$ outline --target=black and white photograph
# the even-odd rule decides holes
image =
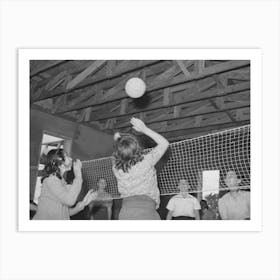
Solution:
[[[250,218],[250,61],[246,60],[140,60],[50,61],[30,60],[30,152],[30,195],[32,219],[46,220],[81,219],[161,220],[168,219],[182,220],[199,219],[213,220],[218,219],[241,220]]]
[[[280,94],[280,0],[69,0],[0,0],[0,255],[0,280],[225,280],[280,280],[280,238],[280,175]]]
[[[38,220],[91,220],[91,225],[101,220],[145,221],[149,220],[160,221],[172,229],[172,225],[167,220],[190,220],[177,223],[191,228],[190,219],[200,223],[204,220],[219,221],[227,220],[234,221],[251,221],[251,59],[221,59],[218,55],[217,59],[187,59],[125,60],[121,59],[93,60],[74,59],[63,60],[29,59],[29,117],[30,123],[29,218],[34,226]],[[252,192],[257,192],[257,185]]]

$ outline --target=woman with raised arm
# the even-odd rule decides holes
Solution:
[[[115,150],[113,156],[113,171],[117,179],[119,192],[123,197],[122,207],[119,215],[119,219],[124,220],[159,220],[160,217],[156,210],[159,206],[160,200],[159,190],[157,184],[157,179],[155,166],[156,164],[168,149],[169,143],[164,137],[147,127],[141,119],[132,118],[130,122],[133,128],[133,129],[146,135],[153,139],[158,145],[145,155],[140,147],[138,140],[131,134],[116,133],[114,136],[115,144]]]
[[[80,211],[95,198],[95,193],[89,191],[82,201],[78,202],[75,207],[73,207],[81,190],[82,182],[82,177],[81,170],[82,164],[80,160],[73,161],[73,170],[75,177],[71,185],[67,185],[63,178],[63,174],[72,168],[72,160],[63,149],[54,149],[48,152],[46,160],[46,164],[44,169],[45,175],[42,179],[42,188],[38,203],[37,211],[32,220],[69,220],[71,215],[74,215]]]

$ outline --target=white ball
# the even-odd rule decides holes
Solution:
[[[132,98],[138,98],[142,96],[145,92],[146,88],[146,84],[145,83],[142,79],[136,77],[128,80],[125,85],[125,90],[128,96],[129,96]]]

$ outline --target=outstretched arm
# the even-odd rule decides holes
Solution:
[[[77,203],[75,207],[69,208],[69,215],[72,216],[78,213],[84,209],[85,207],[84,203],[81,201]]]
[[[168,148],[169,144],[169,142],[161,135],[147,127],[142,120],[136,118],[132,118],[130,122],[135,130],[142,133],[146,135],[152,139],[157,143],[157,147],[155,148],[157,152],[156,151],[157,156],[154,157],[154,163],[155,165],[160,158],[161,158]]]
[[[88,192],[82,201],[78,202],[75,207],[71,208],[69,208],[69,212],[70,216],[72,216],[83,210],[89,203],[96,199],[97,195],[97,192],[93,192],[93,190],[89,190]]]

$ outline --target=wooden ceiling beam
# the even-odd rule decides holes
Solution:
[[[217,111],[221,111],[221,110],[223,107],[224,105],[223,100],[222,98],[224,97],[220,97],[219,99],[218,97],[218,101],[215,101],[211,98],[209,98],[209,100],[212,105]],[[231,121],[235,121],[235,119],[233,115],[228,111],[225,111],[225,112]]]
[[[126,113],[128,104],[128,99],[124,99],[121,101],[120,110],[120,114],[122,115]]]
[[[31,90],[32,96],[36,94],[33,98],[40,96],[35,92],[39,91],[39,94],[42,90],[42,88],[49,90],[48,83],[53,83],[54,77],[52,76],[58,76],[62,75],[62,72],[67,72],[68,76],[71,77],[74,75],[78,75],[81,71],[83,71],[92,64],[92,60],[87,60],[89,61],[83,61],[83,64],[80,63],[74,67],[70,65],[71,66],[65,65],[65,69],[68,71],[64,70],[60,70],[56,73],[50,77],[46,78],[47,77],[40,78],[34,82],[32,80],[31,82],[32,88]],[[146,73],[150,76],[156,75],[160,73],[163,69],[167,67],[167,65],[171,65],[173,63],[170,61],[160,61],[162,62],[156,64],[152,67],[151,71],[147,71],[151,69],[143,68],[141,75],[140,76],[140,77],[145,80],[146,78]],[[108,60],[106,64],[105,70],[100,70],[104,73],[103,77],[112,77],[113,79],[115,69],[116,67],[116,60]],[[42,74],[39,74],[39,76],[35,76],[35,80],[37,78]],[[71,62],[73,63],[73,61],[69,61],[68,60],[68,64]],[[47,72],[42,73],[46,75]]]
[[[195,117],[195,121],[194,126],[196,127],[201,126],[202,119],[202,115],[199,115]]]
[[[163,91],[163,105],[167,106],[170,105],[171,101],[170,94],[171,93],[170,88],[165,88]]]
[[[226,129],[230,129],[236,127],[242,126],[250,124],[250,120],[241,121],[237,121],[232,123],[217,124],[200,127],[198,127],[187,129],[179,130],[175,132],[170,132],[166,131],[165,133],[161,133],[171,142],[181,141],[184,140],[189,139],[196,138],[200,136],[205,136],[209,134],[211,134],[218,131],[222,131]]]
[[[242,68],[246,66],[250,65],[250,61],[246,60],[234,60],[232,61],[225,62],[205,68],[204,68],[203,72],[199,73],[193,72],[191,72],[191,74],[188,78],[179,76],[175,77],[174,76],[172,80],[166,78],[161,82],[163,83],[152,82],[150,85],[148,80],[147,82],[147,91],[150,91],[163,88],[172,86],[185,83],[186,81],[189,82],[199,80],[210,76],[214,74],[223,73],[230,70]],[[170,70],[171,73],[175,71],[174,69]]]
[[[238,80],[249,81],[250,79],[250,68],[244,68],[246,69],[241,69],[238,71],[232,71],[228,73],[225,73],[220,76],[220,79],[233,80]]]
[[[112,76],[114,72],[116,65],[116,60],[109,60],[107,61],[106,70],[106,76]]]
[[[71,77],[74,75],[78,75],[80,72],[85,70],[92,62],[93,61],[86,61],[82,64],[76,65],[77,66],[73,67],[73,61],[67,61],[68,64],[64,65],[65,66],[63,70],[62,71],[59,67],[57,73],[54,74],[50,77],[39,82],[34,83],[34,87],[31,92],[31,96],[33,99],[33,95],[36,95],[36,92],[40,89],[44,88],[46,90],[50,90],[47,85],[49,84],[47,83],[52,83],[52,81],[54,78],[54,76],[58,76],[61,75],[62,72],[67,72],[68,76]],[[67,85],[63,86],[66,87],[66,86]]]
[[[177,105],[178,106],[174,106],[173,113],[173,118],[176,118],[180,116],[181,110],[181,106]]]
[[[187,115],[170,118],[170,116],[165,114],[165,116],[160,116],[159,118],[155,118],[151,120],[145,120],[145,124],[149,125],[166,121],[185,120],[192,118],[194,118],[200,116],[210,116],[214,114],[220,114],[229,112],[234,110],[238,110],[246,108],[250,108],[250,104],[246,104],[248,105],[239,106],[241,105],[235,106],[229,106],[228,108],[218,111],[215,109],[209,110],[204,113],[198,112],[196,112],[197,108],[193,113],[190,113]],[[122,129],[127,128],[131,126],[129,122],[129,120],[124,124],[115,126],[114,129]],[[236,121],[234,117],[232,121]]]
[[[67,84],[66,89],[67,90],[69,90],[75,87],[85,79],[85,78],[99,70],[106,62],[105,60],[96,60],[82,72],[79,74],[72,80]]]
[[[189,79],[179,76],[174,77],[174,73],[176,72],[176,65],[170,68],[155,78],[148,79],[146,82],[147,86],[146,94],[149,92],[170,87],[173,86],[186,83],[204,78],[212,75],[215,73],[222,73],[234,69],[248,66],[250,62],[243,60],[241,61],[234,61],[226,62],[205,68],[204,72],[200,74],[194,73],[191,75]],[[74,105],[65,107],[60,109],[60,113],[72,111],[85,108],[86,107],[97,106],[114,101],[119,100],[126,98],[130,98],[126,94],[123,88],[119,88],[119,90],[114,94],[110,95],[110,99],[106,98],[106,90],[104,93],[105,97],[96,102],[96,101],[93,97],[93,100],[88,100],[84,102],[74,104]]]
[[[30,69],[30,78],[31,78],[43,72],[58,66],[59,65],[63,64],[68,62],[68,60],[41,60],[35,61],[37,60],[32,60],[32,62],[36,61],[38,64]]]
[[[92,112],[91,108],[86,108],[85,111],[85,115],[84,120],[87,122],[90,118],[90,116]]]
[[[199,126],[194,126],[194,121],[189,123],[183,127],[183,125],[179,125],[170,127],[164,127],[164,130],[160,125],[158,128],[154,128],[156,131],[166,137],[167,139],[171,138],[173,139],[179,137],[186,138],[188,138],[182,135],[185,135],[199,133],[205,132],[209,133],[214,130],[219,130],[247,125],[250,124],[250,119],[249,117],[247,118],[242,119],[244,120],[240,120],[233,122],[227,121],[229,120],[221,119],[219,120],[214,123],[210,123],[206,121],[205,120],[200,122]],[[124,130],[122,131],[124,132],[132,132],[133,129],[130,127]],[[118,132],[119,130],[114,128],[110,130],[111,133]]]
[[[164,121],[173,117],[171,116],[174,116],[174,112],[173,114],[172,112],[168,107],[166,111],[166,109],[160,110],[158,111],[160,111],[156,116],[150,117],[150,116],[146,118],[151,122],[155,122]],[[147,121],[144,119],[142,120],[146,123]]]
[[[184,74],[186,78],[189,78],[191,74],[188,70],[186,66],[185,65],[182,60],[176,60],[177,63]]]
[[[200,74],[204,72],[205,68],[205,60],[198,60],[197,66],[197,70],[198,74]]]
[[[45,87],[46,90],[52,90],[59,86],[60,84],[64,82],[68,74],[67,71],[62,71],[46,84]]]
[[[171,68],[155,78],[148,79],[147,83],[147,92],[165,88],[168,87],[182,84],[204,78],[213,75],[213,73],[222,73],[231,70],[248,66],[250,63],[250,61],[243,60],[239,61],[239,60],[232,61],[226,62],[212,66],[207,67],[203,73],[199,74],[195,73],[191,75],[190,79],[186,82],[186,78],[182,78],[181,76],[173,76],[175,72],[175,68]],[[90,99],[84,102],[76,103],[75,104],[75,100],[72,100],[72,106],[66,106],[60,110],[60,113],[72,111],[85,108],[85,107],[98,106],[101,104],[123,99],[128,98],[123,89],[108,99],[102,99],[96,102],[95,98]],[[82,95],[87,94],[87,91],[82,90]],[[171,77],[167,78],[169,74]]]
[[[98,72],[97,74],[92,77],[88,77],[85,79],[77,86],[68,90],[65,88],[59,88],[52,91],[43,91],[38,94],[34,93],[35,97],[31,96],[31,103],[34,103],[38,101],[43,100],[57,96],[70,93],[76,89],[92,86],[98,83],[104,82],[104,81],[119,77],[125,74],[143,69],[145,67],[164,62],[160,60],[143,60],[135,61],[127,60],[129,61],[124,61],[115,67],[115,69],[112,74],[108,73],[108,68]]]
[[[192,105],[188,104],[185,106],[181,105],[181,112],[180,116],[188,116],[192,114],[196,114],[203,113],[207,112],[207,108],[209,108],[209,100],[207,99],[193,103]]]
[[[231,95],[241,93],[250,90],[250,83],[245,82],[245,83],[238,84],[230,86],[222,90],[212,89],[196,95],[188,100],[186,100],[178,102],[174,101],[169,103],[169,105],[164,105],[163,106],[161,102],[159,102],[153,106],[145,108],[136,108],[136,109],[123,114],[121,116],[132,116],[134,114],[136,114],[142,112],[147,112],[156,110],[164,108],[172,107],[185,104],[189,104],[200,101],[205,100],[210,98],[208,97],[214,98]],[[103,114],[99,112],[95,113],[93,113],[90,121],[93,120],[98,121],[105,120],[111,118],[120,116],[119,112],[117,113],[108,114],[104,107],[104,112]]]

